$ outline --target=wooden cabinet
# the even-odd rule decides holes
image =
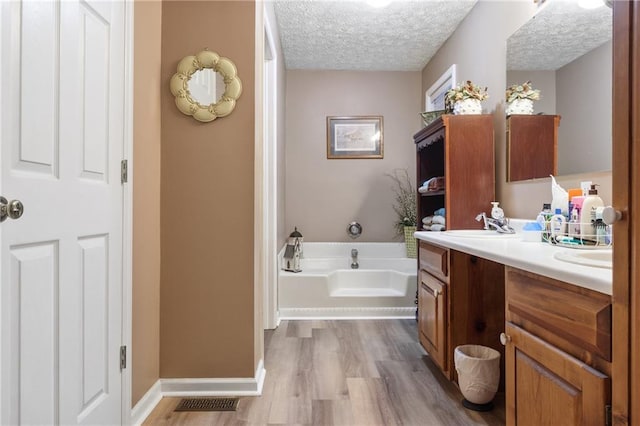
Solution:
[[[507,118],[507,181],[515,181],[547,177],[551,175],[557,175],[557,150],[558,130],[560,115],[512,115]]]
[[[449,367],[447,363],[445,340],[445,335],[447,330],[445,313],[447,297],[446,291],[447,286],[424,271],[420,271],[419,315],[420,341],[430,355],[434,362],[444,371],[448,371]]]
[[[448,362],[447,349],[448,316],[447,312],[449,301],[448,293],[449,273],[449,250],[441,247],[420,241],[419,248],[419,269],[418,318],[419,340],[434,362],[449,378],[450,363]]]
[[[433,190],[426,193],[418,193],[418,229],[423,230],[421,221],[424,217],[432,215],[435,210],[444,207],[446,212],[446,229],[459,229],[478,228],[479,224],[474,220],[477,214],[490,209],[495,196],[495,176],[493,115],[444,115],[414,135],[414,141],[416,145],[417,183],[418,188],[426,181],[433,178],[444,178],[443,184],[434,186]]]
[[[419,243],[419,307],[418,324],[420,341],[432,360],[443,372],[449,380],[457,380],[453,359],[455,347],[465,344],[476,344],[491,347],[503,353],[505,348],[500,345],[498,337],[504,326],[504,266],[500,264],[422,241]]]
[[[610,296],[530,273],[507,267],[505,279],[506,285],[506,300],[505,357],[507,425],[535,425],[548,424],[579,425],[602,425],[606,423],[607,407],[610,403],[611,343],[611,300]]]

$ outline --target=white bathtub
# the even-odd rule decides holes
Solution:
[[[415,318],[416,307],[415,303],[417,283],[417,261],[406,257],[405,247],[404,243],[322,243],[304,242],[303,257],[301,263],[302,272],[296,273],[280,270],[278,282],[278,304],[280,319],[320,318],[325,319],[356,318]],[[358,249],[358,269],[351,269],[351,249]]]

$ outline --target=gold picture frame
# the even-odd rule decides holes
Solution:
[[[327,116],[327,159],[383,159],[383,116]]]

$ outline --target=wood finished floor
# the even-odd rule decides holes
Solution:
[[[145,421],[145,425],[399,425],[504,425],[504,394],[496,396],[496,409],[487,413],[474,412],[461,407],[462,396],[456,386],[444,379],[418,343],[415,320],[307,321],[283,321],[279,328],[265,332],[265,367],[267,371],[262,397],[241,397],[236,412],[173,412],[181,398],[164,398]]]

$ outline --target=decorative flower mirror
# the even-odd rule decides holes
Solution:
[[[170,89],[175,98],[176,105],[182,113],[193,116],[197,120],[203,122],[209,122],[221,117],[229,115],[233,110],[242,90],[241,82],[237,75],[237,71],[233,62],[227,58],[221,57],[216,53],[205,49],[194,56],[186,56],[179,63],[177,69],[170,82]]]

